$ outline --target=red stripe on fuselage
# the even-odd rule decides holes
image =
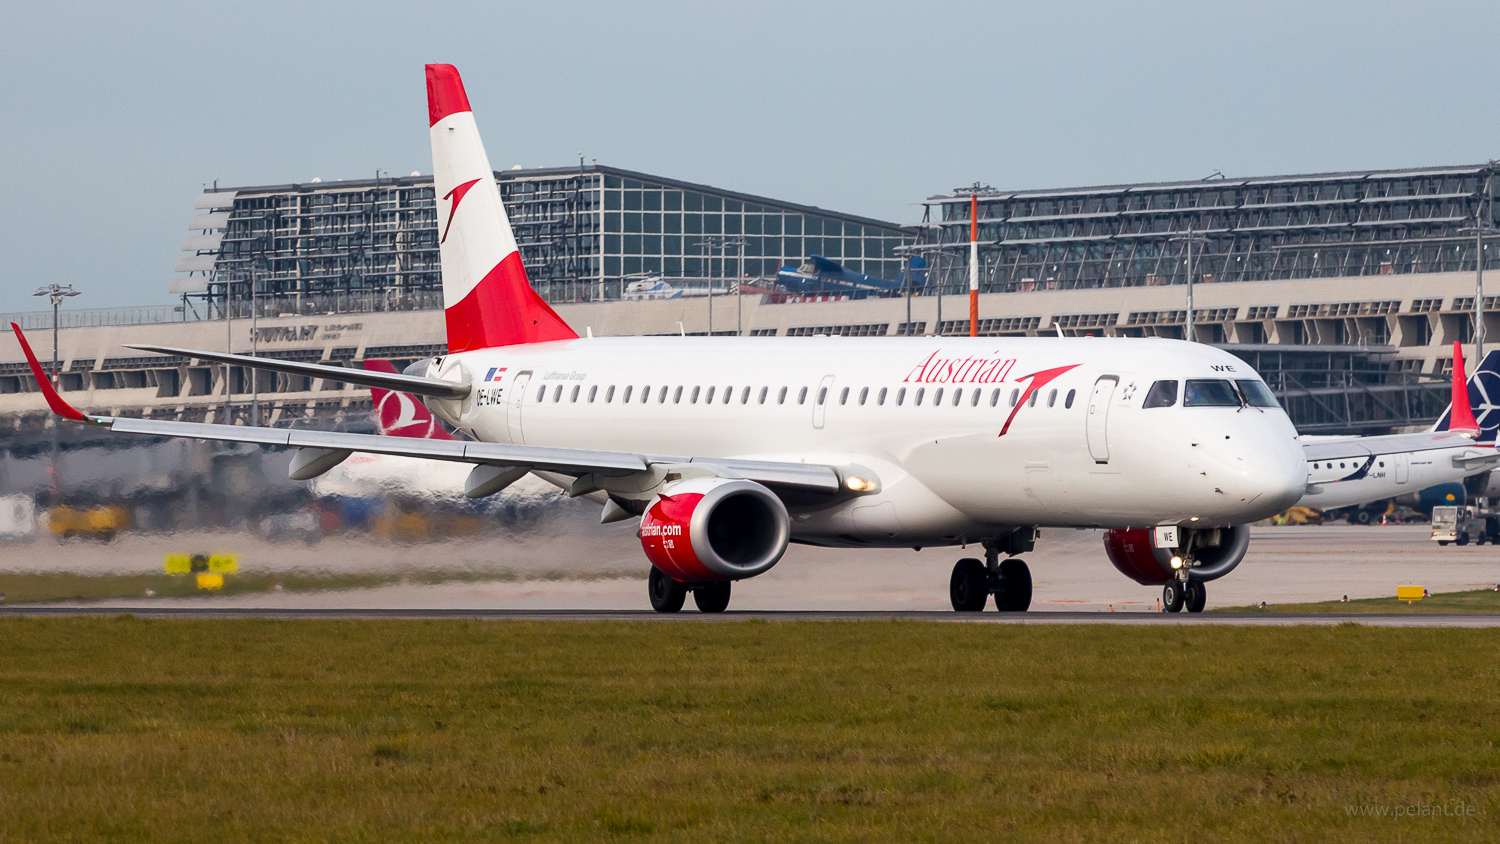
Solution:
[[[1017,379],[1024,380],[1030,379],[1030,383],[1011,411],[999,435],[1004,436],[1007,432],[1013,420],[1021,408],[1026,405],[1027,401],[1031,395],[1057,377],[1078,366],[1077,364],[1045,370]]]
[[[459,302],[448,307],[445,312],[449,351],[453,353],[500,346],[558,340],[577,339],[577,335],[529,285],[520,254],[517,250],[506,256]]]

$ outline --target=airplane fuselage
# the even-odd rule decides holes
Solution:
[[[435,414],[482,441],[668,455],[796,461],[862,468],[880,479],[881,491],[832,507],[796,513],[792,534],[806,543],[895,546],[973,541],[1008,525],[1137,527],[1161,524],[1237,525],[1279,513],[1302,496],[1307,470],[1295,429],[1279,407],[1142,405],[1156,381],[1260,381],[1244,362],[1212,347],[1169,340],[1098,338],[589,338],[465,352],[438,360],[429,374],[475,387],[463,401],[428,400]]]

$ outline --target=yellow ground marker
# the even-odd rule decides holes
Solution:
[[[191,573],[191,555],[187,554],[168,554],[165,558],[165,573],[174,575]]]
[[[237,573],[237,556],[233,554],[215,554],[209,557],[208,566],[208,571],[223,574],[230,574]]]
[[[197,575],[197,585],[199,589],[211,590],[216,589],[221,589],[224,584],[224,576],[220,574],[201,573]]]
[[[1420,586],[1398,586],[1396,596],[1398,600],[1403,600],[1409,603],[1422,600],[1424,596],[1424,587]]]

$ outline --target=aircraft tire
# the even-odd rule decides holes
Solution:
[[[1181,581],[1173,580],[1163,586],[1162,605],[1164,611],[1172,613],[1180,612],[1183,608],[1185,599],[1184,587]]]
[[[954,610],[960,612],[979,612],[984,609],[989,597],[988,572],[983,562],[973,558],[963,558],[955,564],[950,581],[950,599]]]
[[[648,581],[648,593],[652,608],[658,613],[674,613],[680,611],[685,602],[687,591],[686,585],[672,578],[653,566]]]
[[[730,603],[731,591],[731,581],[715,581],[699,585],[693,592],[694,602],[700,611],[706,613],[720,613],[725,611]]]
[[[1019,559],[1007,559],[999,563],[999,582],[994,592],[996,608],[1002,612],[1024,612],[1028,610],[1032,597],[1032,578],[1026,563]]]
[[[1206,603],[1206,584],[1202,581],[1191,579],[1184,585],[1184,607],[1188,613],[1200,613],[1204,610]]]

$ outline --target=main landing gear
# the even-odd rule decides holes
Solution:
[[[720,613],[726,610],[731,598],[731,581],[711,581],[699,583],[686,583],[675,579],[653,566],[650,573],[648,584],[649,597],[652,608],[659,613],[674,613],[681,610],[690,591],[693,595],[694,601],[699,610],[706,613]]]
[[[1164,586],[1162,600],[1163,609],[1167,612],[1179,612],[1185,609],[1192,614],[1202,612],[1206,604],[1206,584],[1200,580],[1190,578],[1186,580],[1171,580]]]
[[[1002,545],[988,541],[984,546],[986,550],[986,562],[971,557],[959,560],[953,570],[950,580],[950,599],[955,612],[979,612],[984,610],[990,595],[994,594],[996,609],[1002,612],[1023,612],[1028,609],[1032,596],[1032,581],[1028,566],[1022,559],[1011,558],[1001,561],[999,555]]]

